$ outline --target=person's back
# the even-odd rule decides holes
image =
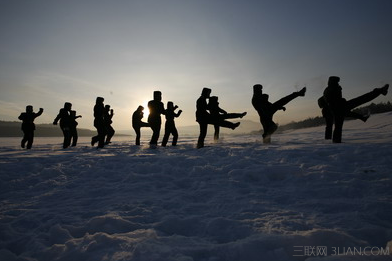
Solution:
[[[166,119],[165,128],[165,132],[164,137],[162,141],[162,146],[166,146],[167,142],[171,133],[173,136],[173,141],[171,145],[176,146],[178,138],[178,132],[176,128],[174,119],[180,116],[182,112],[180,109],[178,113],[174,112],[178,107],[179,106],[174,106],[173,102],[168,101],[170,102],[167,103],[167,107],[165,115]]]
[[[36,117],[36,113],[32,112],[24,112],[17,118],[20,120],[22,120],[22,130],[26,130],[30,129],[35,130],[35,126],[34,121],[37,116]]]
[[[71,140],[71,136],[72,120],[70,113],[71,112],[72,104],[68,102],[67,101],[62,109],[60,109],[59,113],[55,119],[53,123],[55,126],[60,119],[60,127],[63,133],[64,138],[63,145],[63,149],[67,148],[70,144]]]
[[[270,102],[269,101],[269,95],[265,94],[262,94],[258,99],[257,107],[260,118],[261,118],[265,121],[272,121],[272,119],[274,112],[273,104]]]
[[[173,109],[166,109],[166,113],[165,115],[166,121],[173,122],[176,114],[175,113]]]
[[[261,105],[262,101],[262,94],[263,94],[262,90],[263,86],[260,84],[255,84],[253,87],[253,94],[251,102],[253,106],[258,113],[262,113],[260,105]]]
[[[70,126],[73,128],[77,128],[76,127],[78,124],[79,123],[75,120],[80,117],[76,116],[76,111],[72,110],[70,112],[70,124],[71,122]]]
[[[342,88],[339,83],[340,77],[335,76],[331,76],[328,80],[328,84],[327,88],[323,91],[323,97],[327,105],[323,109],[328,108],[331,115],[327,115],[326,119],[327,123],[326,133],[325,137],[329,139],[331,135],[332,128],[332,124],[335,125],[332,136],[332,141],[335,143],[341,143],[342,137],[342,130],[345,117],[352,117],[363,120],[365,123],[368,117],[352,111],[353,109],[374,99],[380,95],[384,95],[384,96],[388,93],[389,83],[380,88],[376,88],[369,92],[359,96],[353,99],[347,100],[342,97]]]
[[[103,148],[104,146],[104,140],[106,133],[105,134],[104,114],[104,109],[105,111],[104,104],[104,98],[100,97],[96,97],[96,103],[93,110],[94,114],[94,126],[97,130],[98,134],[97,136],[92,137],[91,144],[93,147],[96,142],[98,142],[98,148]]]
[[[201,95],[197,100],[196,103],[196,120],[199,124],[200,130],[200,134],[198,138],[197,148],[201,148],[204,147],[204,140],[206,136],[207,132],[208,123],[210,120],[210,115],[208,111],[207,99],[209,98],[211,93],[211,89],[207,88],[203,88]]]
[[[98,123],[103,123],[104,121],[104,105],[102,104],[96,104],[94,107],[94,121]]]
[[[143,127],[150,127],[150,124],[147,123],[142,121],[142,119],[144,116],[144,111],[143,113],[144,107],[140,105],[134,113],[133,112],[132,119],[132,126],[135,131],[136,135],[136,145],[140,145],[140,141],[141,135],[140,129]]]
[[[328,84],[323,93],[325,104],[323,105],[327,105],[329,109],[335,113],[342,113],[341,110],[344,110],[342,103],[346,100],[343,100],[342,93],[342,87],[339,85],[340,77],[335,76],[331,76],[328,80]]]
[[[112,119],[114,114],[113,115],[113,110],[110,109],[110,105],[105,105],[104,110],[103,116],[105,124],[107,125],[111,125],[113,123]]]
[[[75,110],[71,110],[70,113],[70,133],[73,147],[77,145],[78,137],[77,128],[78,122],[76,120],[77,118],[81,118],[82,117],[81,115],[77,116]]]
[[[208,105],[206,99],[210,97],[211,89],[207,88],[203,88],[201,96],[197,99],[196,106],[196,121],[199,122],[206,122],[209,120],[210,116]]]
[[[140,105],[136,111],[135,110],[132,116],[132,126],[135,128],[140,127],[142,122],[142,118],[144,117],[144,114],[142,109],[145,109],[141,106]]]
[[[59,117],[60,121],[60,126],[61,128],[70,127],[72,122],[72,121],[69,114],[68,110],[64,108],[63,108],[61,109],[60,109],[58,117]]]
[[[148,102],[149,113],[148,120],[149,123],[157,123],[157,124],[161,123],[161,114],[165,114],[165,111],[163,103],[161,102],[162,98],[161,93],[160,91],[154,91],[154,99]]]
[[[219,107],[218,97],[216,96],[211,96],[209,100],[208,107],[208,109],[212,118],[216,120],[219,120],[219,117],[221,113],[227,113],[224,110]]]
[[[35,130],[35,126],[34,122],[35,118],[39,117],[43,112],[43,110],[41,107],[38,113],[34,113],[33,111],[33,107],[31,105],[27,105],[29,106],[26,106],[26,112],[21,113],[21,115],[17,118],[20,120],[22,120],[22,131],[23,129],[28,130]]]
[[[165,114],[165,110],[162,101],[161,103],[162,98],[162,95],[160,91],[154,91],[153,96],[153,100],[149,101],[148,105],[149,111],[148,123],[149,123],[151,128],[153,132],[153,134],[150,141],[150,146],[151,144],[153,148],[157,144],[160,133],[161,125],[161,114]]]
[[[33,110],[33,106],[29,105],[27,106],[26,107],[26,112],[21,113],[19,117],[17,119],[22,120],[22,124],[21,128],[24,134],[24,136],[21,142],[21,147],[24,148],[27,141],[27,149],[31,149],[33,143],[34,137],[35,126],[34,122],[35,118],[39,116],[43,113],[43,109],[41,107],[38,113],[34,113]]]
[[[301,96],[305,96],[306,88],[305,86],[299,91],[293,93],[284,97],[273,103],[269,102],[269,96],[262,93],[262,86],[258,84],[253,86],[254,93],[252,99],[252,104],[258,113],[260,118],[260,123],[262,124],[264,131],[263,135],[263,139],[264,143],[271,143],[271,135],[277,130],[277,126],[273,120],[274,114],[279,110],[286,110],[285,105],[294,99]]]
[[[148,122],[161,122],[161,114],[164,114],[164,110],[163,103],[159,101],[153,100],[152,100],[148,103],[149,113]]]

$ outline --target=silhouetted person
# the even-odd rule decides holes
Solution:
[[[111,125],[112,123],[112,119],[114,115],[114,113],[113,109],[110,109],[110,105],[105,105],[104,118],[105,127],[106,137],[105,145],[109,144],[111,143],[111,139],[115,133],[115,131]]]
[[[200,130],[199,138],[198,139],[197,148],[201,148],[204,147],[204,141],[207,133],[208,123],[211,122],[211,117],[209,112],[208,109],[207,99],[209,98],[211,93],[211,89],[207,88],[203,88],[201,95],[198,99],[196,103],[196,120],[199,124]]]
[[[104,110],[105,112],[104,103],[104,98],[100,97],[96,97],[96,103],[94,107],[94,126],[97,130],[98,134],[97,136],[92,137],[91,145],[94,146],[95,143],[98,142],[98,148],[103,148],[105,139],[106,131],[104,117]]]
[[[199,138],[198,139],[197,148],[203,148],[204,146],[204,141],[207,134],[208,123],[209,124],[215,125],[217,124],[222,127],[230,128],[234,130],[236,128],[240,125],[240,123],[236,123],[236,124],[230,122],[224,121],[219,121],[215,118],[212,117],[209,111],[209,107],[207,103],[207,99],[209,99],[211,93],[211,89],[207,88],[203,88],[201,96],[198,99],[196,103],[196,120],[199,124],[200,130]]]
[[[326,99],[323,96],[318,99],[318,104],[319,106],[322,110],[322,115],[325,120],[326,124],[325,131],[325,139],[327,140],[332,139],[333,128],[334,118],[333,114],[327,103]],[[348,111],[345,117],[349,117],[362,120],[364,122],[366,122],[369,117],[369,115],[362,115],[358,113],[352,111]],[[328,81],[328,86],[330,85],[337,84],[333,82],[339,82],[339,77],[333,76],[331,76]]]
[[[80,115],[76,116],[76,111],[72,110],[70,112],[70,132],[72,141],[72,145],[70,146],[75,146],[77,145],[78,137],[77,128],[78,122],[76,120],[77,118],[81,118],[82,116]]]
[[[231,119],[240,118],[244,117],[247,113],[246,112],[242,113],[228,113],[224,110],[219,107],[218,97],[216,96],[211,96],[209,99],[208,108],[213,122],[215,122],[214,127],[215,132],[214,133],[214,140],[219,140],[220,126],[224,125],[229,127],[230,128],[235,128],[240,124],[238,123],[232,123],[228,121],[225,120],[227,119]]]
[[[173,136],[172,146],[176,146],[177,144],[178,136],[178,132],[176,128],[174,119],[180,116],[183,110],[179,110],[176,114],[175,111],[178,107],[178,105],[174,106],[172,101],[171,103],[170,100],[167,104],[166,114],[165,115],[166,119],[165,128],[165,132],[164,137],[162,142],[162,146],[166,147],[169,137],[171,133]]]
[[[147,123],[142,121],[142,119],[144,116],[144,111],[143,113],[144,108],[143,106],[139,106],[132,116],[132,126],[135,131],[136,135],[136,140],[135,144],[138,145],[140,145],[140,141],[141,133],[140,129],[143,127],[149,127],[151,126]]]
[[[262,125],[264,130],[263,137],[263,143],[271,143],[271,135],[277,130],[277,126],[273,119],[273,115],[279,110],[286,110],[285,105],[294,99],[301,96],[305,96],[306,86],[299,91],[293,93],[279,100],[274,103],[269,102],[269,97],[267,94],[263,94],[262,89],[262,85],[258,84],[253,86],[253,91],[254,91],[252,99],[252,104],[258,113],[260,118],[260,121]]]
[[[71,120],[70,113],[72,106],[72,104],[68,102],[67,101],[62,109],[60,109],[59,113],[55,119],[54,120],[53,124],[56,125],[60,119],[60,127],[63,133],[64,139],[63,143],[63,147],[64,149],[69,147],[71,143]]]
[[[335,143],[341,143],[342,135],[342,129],[345,117],[360,116],[350,111],[357,107],[374,99],[380,95],[386,95],[388,92],[389,85],[387,84],[380,88],[376,88],[372,91],[353,99],[347,101],[347,100],[342,97],[342,88],[339,84],[340,78],[336,76],[331,76],[328,81],[328,85],[323,94],[324,102],[325,100],[324,106],[330,110],[326,114],[326,121],[328,125],[329,123],[328,130],[326,127],[326,138],[329,138],[330,132],[332,128],[331,125],[331,115],[333,118],[333,123],[335,127],[333,131],[332,140]],[[365,118],[362,119],[365,121]]]
[[[148,118],[148,122],[153,132],[150,142],[150,145],[155,146],[157,145],[160,133],[161,125],[161,114],[166,114],[163,103],[161,102],[162,98],[162,95],[160,91],[154,91],[153,95],[154,99],[148,102],[149,114]]]
[[[34,113],[33,110],[33,106],[30,105],[26,106],[26,112],[21,113],[19,117],[17,119],[22,120],[22,124],[21,128],[24,134],[23,138],[21,142],[21,147],[24,149],[27,141],[27,149],[31,149],[34,139],[35,124],[34,123],[35,118],[39,117],[43,112],[43,108],[40,108],[38,113]]]

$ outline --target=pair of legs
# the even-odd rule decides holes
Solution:
[[[160,133],[161,126],[161,122],[149,122],[150,126],[153,132],[150,142],[150,145],[157,145]]]
[[[246,112],[242,113],[229,113],[221,115],[219,115],[219,122],[218,124],[214,124],[214,140],[218,140],[219,139],[220,129],[220,125],[223,124],[230,126],[228,128],[236,129],[234,128],[238,127],[239,123],[232,123],[224,120],[227,119],[243,118],[246,114]]]
[[[357,114],[353,114],[351,110],[376,98],[381,94],[386,95],[388,91],[389,85],[385,85],[385,86],[381,88],[377,88],[372,91],[351,100],[347,101],[344,99],[342,99],[342,102],[338,109],[332,110],[332,113],[335,127],[333,133],[332,139],[334,143],[341,143],[342,135],[342,129],[345,116],[359,115]]]
[[[104,146],[104,142],[106,134],[106,130],[105,125],[97,123],[99,124],[94,124],[94,127],[97,129],[98,135],[93,137],[92,138],[91,144],[93,147],[95,143],[98,142],[98,148],[103,148]]]
[[[111,144],[111,139],[115,133],[115,131],[111,125],[107,125],[106,128],[106,138],[105,145],[109,144],[110,142]]]
[[[71,143],[71,129],[68,127],[63,127],[61,128],[63,133],[64,138],[63,143],[63,147],[64,149],[69,147]]]
[[[34,139],[34,130],[31,130],[25,129],[23,130],[24,134],[23,138],[21,142],[21,147],[24,148],[25,148],[27,141],[27,149],[31,149]]]
[[[70,134],[71,134],[72,145],[70,146],[74,146],[73,147],[77,145],[78,137],[78,135],[76,127],[72,127],[71,130]]]
[[[271,135],[276,131],[278,127],[277,124],[272,121],[272,119],[270,120],[262,120],[261,116],[260,119],[260,120],[262,123],[263,128],[264,132],[262,136],[263,138],[263,143],[271,143]]]
[[[175,125],[174,120],[173,122],[167,121],[166,120],[165,127],[165,133],[162,142],[162,146],[166,147],[170,134],[174,135],[173,136],[172,146],[176,146],[177,144],[178,136],[178,132]]]
[[[215,127],[216,125],[220,127],[230,128],[234,130],[236,128],[241,124],[239,123],[234,123],[227,121],[223,120],[218,122],[209,120],[210,121],[199,121],[200,133],[198,140],[197,148],[201,148],[204,147],[204,141],[207,134],[208,124],[213,124]]]
[[[271,107],[265,110],[264,109],[262,113],[259,112],[260,120],[264,130],[263,137],[263,143],[270,143],[271,141],[271,135],[276,131],[278,127],[277,125],[273,120],[273,115],[279,110],[283,109],[285,110],[284,106],[290,102],[294,99],[301,96],[304,96],[306,91],[306,90],[305,86],[301,91],[298,91],[291,94],[282,98],[274,103],[271,104]]]
[[[150,127],[150,125],[148,123],[142,122],[141,123],[137,125],[133,125],[133,129],[134,129],[136,134],[136,138],[135,145],[140,145],[141,131],[139,130],[143,127]]]
[[[334,119],[333,113],[327,108],[323,108],[322,110],[322,114],[324,118],[326,123],[325,132],[325,139],[327,140],[332,139]],[[364,122],[366,122],[369,116],[366,116],[350,111],[348,112],[347,112],[345,116],[348,117],[361,120]]]

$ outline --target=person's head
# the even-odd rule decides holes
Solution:
[[[65,102],[64,106],[64,110],[65,109],[68,111],[70,111],[72,107],[72,104],[68,102]]]
[[[269,95],[267,94],[262,94],[262,96],[261,96],[263,101],[268,101],[269,97]]]
[[[70,113],[71,116],[76,116],[76,111],[75,110],[71,110]]]
[[[105,110],[109,111],[111,106],[109,105],[105,105]]]
[[[203,88],[201,96],[205,98],[209,98],[211,93],[211,89],[204,87],[206,88]]]
[[[214,105],[218,105],[219,104],[218,101],[218,97],[216,96],[211,96],[209,99],[209,104]]]
[[[31,113],[33,112],[33,106],[32,105],[28,105],[27,107],[26,105],[26,112]]]
[[[103,104],[104,100],[105,99],[101,97],[97,97],[96,100],[96,104]]]
[[[138,111],[142,112],[144,109],[144,107],[140,105],[139,105],[137,109],[137,111]]]
[[[328,86],[339,86],[340,78],[341,77],[335,76],[330,76],[328,80]]]
[[[260,84],[256,84],[253,86],[253,90],[254,94],[262,94],[262,90],[263,86]]]
[[[175,107],[174,106],[173,102],[169,101],[168,103],[167,101],[167,109],[171,110]]]
[[[153,96],[154,100],[157,101],[161,101],[162,99],[162,93],[159,91],[154,91]]]

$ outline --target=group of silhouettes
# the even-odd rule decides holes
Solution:
[[[104,99],[99,96],[96,100],[96,104],[94,107],[94,125],[97,130],[98,135],[92,138],[92,147],[98,141],[98,148],[103,148],[105,144],[109,144],[111,139],[115,132],[112,126],[113,109],[110,109],[110,105],[106,105],[105,107],[103,103]],[[76,146],[78,138],[77,127],[78,123],[75,119],[83,117],[80,115],[76,116],[76,111],[72,110],[72,105],[70,102],[66,102],[63,108],[60,109],[59,113],[52,123],[56,126],[60,120],[60,129],[62,130],[64,138],[63,145],[64,150],[70,146]]]
[[[336,76],[331,76],[328,81],[328,85],[324,91],[323,96],[318,99],[318,104],[326,121],[325,139],[331,139],[335,143],[341,143],[344,119],[348,117],[359,119],[366,122],[369,116],[351,111],[355,108],[374,99],[380,95],[387,95],[389,87],[388,83],[380,88],[376,88],[372,91],[351,100],[347,100],[342,97],[342,88],[339,84],[340,78]],[[166,120],[165,127],[165,133],[161,145],[166,146],[171,134],[173,147],[177,145],[178,135],[174,119],[181,115],[182,110],[176,111],[178,106],[169,101],[165,110],[162,100],[162,92],[154,91],[152,100],[148,102],[149,115],[147,122],[143,122],[144,112],[144,106],[139,106],[132,116],[132,126],[136,134],[135,145],[140,145],[141,127],[150,127],[153,133],[149,143],[152,148],[157,146],[162,123],[160,115],[165,115]],[[208,125],[214,125],[214,140],[219,140],[220,127],[235,129],[239,126],[240,122],[233,123],[227,120],[244,117],[248,112],[236,113],[229,113],[219,107],[218,96],[211,96],[211,88],[203,88],[201,94],[196,103],[196,120],[199,124],[200,132],[196,148],[203,148],[205,138],[207,134]],[[252,105],[257,112],[263,129],[263,143],[270,143],[272,134],[277,130],[278,126],[273,120],[274,114],[279,110],[286,110],[285,105],[297,97],[305,97],[306,87],[298,91],[284,97],[273,103],[269,102],[269,95],[264,93],[262,84],[255,84],[253,88]],[[92,138],[91,143],[93,147],[97,142],[99,149],[110,143],[115,131],[111,125],[114,114],[113,109],[110,109],[110,105],[104,105],[104,98],[97,96],[94,108],[94,126],[97,130],[97,135]],[[56,125],[60,120],[60,127],[64,135],[63,147],[76,146],[78,137],[76,119],[82,117],[72,110],[72,103],[66,102],[52,124]],[[31,149],[33,143],[35,126],[33,120],[44,112],[41,107],[38,113],[34,113],[32,105],[27,105],[26,110],[19,117],[22,122],[22,129],[24,136],[21,142],[21,147]]]
[[[150,147],[155,147],[158,145],[158,141],[160,133],[162,123],[161,119],[161,115],[165,115],[166,120],[165,127],[165,133],[161,145],[166,146],[168,142],[170,135],[174,136],[173,137],[172,142],[173,147],[177,145],[178,137],[178,132],[175,123],[174,119],[180,116],[183,110],[176,111],[178,107],[171,100],[167,104],[166,110],[162,101],[162,93],[159,91],[154,91],[153,96],[153,100],[148,102],[149,114],[147,122],[143,122],[142,119],[144,115],[144,106],[139,106],[132,116],[132,126],[135,131],[136,135],[136,139],[135,144],[140,146],[141,131],[139,130],[143,127],[150,127],[153,133],[150,142]]]

